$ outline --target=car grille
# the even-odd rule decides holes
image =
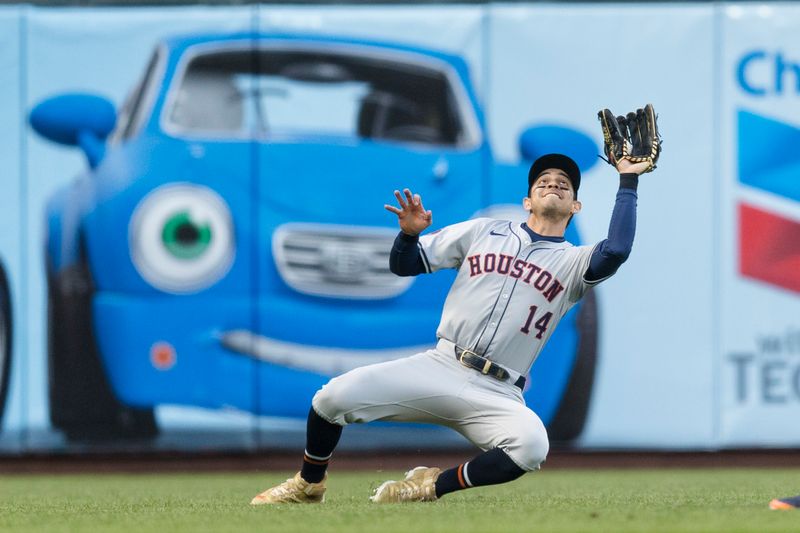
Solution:
[[[344,298],[373,299],[390,298],[403,292],[413,283],[413,278],[395,276],[389,269],[389,255],[397,232],[387,228],[290,223],[277,228],[273,237],[273,253],[278,271],[286,283],[299,292],[321,296]]]

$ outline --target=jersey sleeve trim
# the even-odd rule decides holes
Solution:
[[[595,280],[587,280],[586,275],[590,267],[590,262],[592,256],[595,252],[600,243],[598,242],[593,245],[591,251],[589,255],[590,260],[581,276],[581,279],[584,284],[590,286],[594,286],[612,277],[613,273],[606,276],[602,278]]]
[[[591,259],[600,244],[599,242],[593,245],[591,251],[589,255],[589,261],[587,264],[586,268],[582,274],[581,277],[582,282],[586,285],[591,286],[597,285],[603,281],[608,279],[614,275],[612,274],[608,275],[602,278],[595,280],[587,280],[586,277],[591,266]]]
[[[430,264],[426,253],[424,249],[421,244],[422,243],[417,242],[417,245],[420,251],[420,255],[422,259],[423,264],[427,273],[431,273],[432,272]]]

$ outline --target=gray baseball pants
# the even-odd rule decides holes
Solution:
[[[537,470],[550,449],[545,427],[537,415],[525,405],[521,390],[510,381],[501,381],[460,364],[456,359],[450,341],[440,340],[436,348],[409,357],[358,368],[332,379],[314,396],[312,404],[316,412],[330,423],[342,425],[380,420],[439,424],[454,429],[483,451],[499,447],[505,451],[520,468],[527,471]]]

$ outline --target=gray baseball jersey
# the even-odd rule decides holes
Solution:
[[[480,354],[508,369],[523,375],[527,373],[562,317],[583,295],[589,287],[601,281],[586,282],[583,278],[588,267],[594,246],[574,246],[567,242],[532,241],[531,236],[518,223],[481,218],[452,225],[419,238],[419,243],[426,269],[430,272],[454,267],[459,271],[446,300],[437,336]]]

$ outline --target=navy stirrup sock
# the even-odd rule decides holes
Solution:
[[[436,494],[438,498],[448,493],[472,487],[505,483],[521,477],[525,473],[501,448],[495,448],[477,456],[470,461],[445,471],[441,473],[436,482]]]
[[[301,477],[308,482],[315,484],[323,480],[329,461],[342,433],[343,426],[330,423],[317,414],[313,407],[309,411],[307,423],[306,446],[301,471]]]

